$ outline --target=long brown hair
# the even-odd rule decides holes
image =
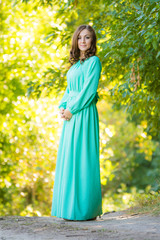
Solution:
[[[86,59],[90,57],[95,55],[97,50],[96,43],[97,40],[95,32],[93,28],[89,25],[80,25],[76,30],[73,35],[72,40],[72,46],[70,52],[70,56],[69,61],[71,64],[72,65],[79,61],[79,58],[82,62]],[[92,41],[91,42],[91,46],[85,53],[85,57],[82,59],[80,59],[80,51],[78,47],[78,37],[81,31],[85,29],[87,29],[91,34]]]

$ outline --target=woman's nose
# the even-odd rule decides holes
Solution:
[[[85,42],[85,37],[82,37],[82,42]]]

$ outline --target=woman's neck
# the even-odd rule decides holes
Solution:
[[[85,51],[80,51],[80,59],[84,58],[85,56]]]

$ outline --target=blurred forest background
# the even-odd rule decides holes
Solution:
[[[66,75],[72,34],[79,25],[86,24],[93,26],[97,34],[98,42],[98,55],[102,63],[103,68],[98,90],[100,98],[97,104],[100,121],[100,152],[101,178],[103,198],[103,211],[121,210],[132,206],[137,196],[147,198],[150,194],[158,196],[160,188],[160,1],[152,0],[102,0],[98,1],[80,0],[37,0],[33,1],[23,0],[1,0],[0,5],[1,24],[0,87],[0,215],[7,215],[50,216],[57,150],[63,122],[59,115],[58,105],[66,87]]]

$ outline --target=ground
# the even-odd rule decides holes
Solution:
[[[130,215],[125,211],[120,211],[118,212],[108,213],[99,218],[95,221],[67,221],[53,217],[32,217],[10,216],[5,216],[0,217],[0,240],[63,240],[67,239],[76,240],[100,240],[104,239],[111,240],[160,240],[160,215],[154,216],[150,214],[134,214]]]

